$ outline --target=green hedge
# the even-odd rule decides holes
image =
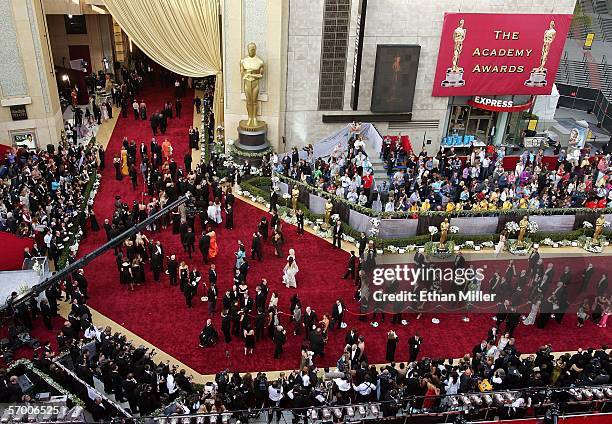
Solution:
[[[78,233],[82,228],[79,222],[76,222],[77,225],[73,225],[72,229],[69,234],[69,240],[65,246],[56,265],[56,271],[64,268],[67,264],[70,253],[70,248],[74,243]],[[78,216],[84,211],[86,211],[91,192],[97,179],[97,171],[95,168],[89,175],[89,179],[83,192],[83,203],[81,204]],[[86,225],[85,221],[84,225]]]
[[[585,230],[579,229],[566,232],[539,232],[528,236],[533,242],[540,242],[547,238],[557,242],[564,240],[576,240],[583,235],[592,235],[593,230]],[[257,197],[261,197],[269,201],[270,195],[271,179],[267,177],[254,177],[242,182],[241,186],[242,190],[248,191],[253,195]],[[416,245],[421,246],[432,240],[431,235],[419,235],[414,237],[394,238],[373,238],[377,247],[382,248],[389,246],[399,246]],[[500,234],[467,235],[461,234],[449,234],[448,238],[458,244],[462,244],[469,241],[479,244],[486,242],[498,243]],[[315,214],[304,205],[298,202],[298,207],[303,210],[306,218],[312,221],[319,219],[323,219],[324,215]],[[347,224],[343,222],[344,233],[356,239],[360,236],[360,232],[354,229]],[[604,233],[609,239],[612,235],[612,231],[604,231]],[[433,236],[433,241],[439,240],[439,234]],[[278,203],[282,205],[283,201]]]

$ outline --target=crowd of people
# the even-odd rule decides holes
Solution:
[[[543,346],[535,356],[522,358],[512,334],[520,322],[542,328],[552,316],[549,309],[565,310],[570,300],[567,285],[574,279],[566,268],[557,279],[551,265],[545,265],[536,248],[531,252],[529,269],[518,272],[511,261],[503,276],[495,272],[487,284],[502,299],[495,325],[471,353],[457,361],[418,357],[424,339],[417,334],[408,339],[408,361],[396,366],[395,353],[400,339],[393,329],[382,336],[389,364],[379,369],[368,361],[366,338],[354,329],[344,332],[347,307],[342,298],[331,299],[328,311],[320,314],[291,290],[299,284],[298,254],[288,248],[282,279],[287,292],[271,291],[265,277],[256,282],[248,279],[249,261],[263,261],[263,244],[272,243],[276,256],[285,258],[285,234],[275,201],[271,199],[271,217],[263,216],[257,223],[249,247],[240,241],[236,247],[232,285],[222,294],[218,287],[215,260],[219,254],[217,232],[222,224],[227,231],[235,227],[234,210],[237,206],[231,186],[213,177],[220,166],[218,157],[194,167],[188,151],[180,166],[174,158],[171,142],[152,139],[149,145],[124,139],[120,153],[113,161],[117,181],[129,176],[135,190],[141,180],[147,193],[129,205],[117,195],[113,215],[105,218],[102,226],[108,241],[186,195],[189,200],[115,247],[118,282],[133,290],[147,282],[149,271],[156,283],[166,278],[171,286],[178,286],[188,309],[199,292],[207,304],[208,316],[197,343],[204,349],[237,340],[244,345],[244,356],[254,354],[257,343],[267,338],[274,342],[274,358],[280,359],[291,335],[301,343],[299,368],[271,382],[264,375],[218,373],[215,384],[198,391],[184,370],[155,362],[151,351],[133,346],[123,335],[93,326],[87,305],[88,281],[81,269],[45,290],[46,299],[38,304],[35,300],[18,307],[15,317],[19,324],[32,329],[32,320],[41,315],[46,327],[53,330],[52,319],[58,315],[58,301],[65,299],[72,308],[56,339],[60,349],[68,351],[78,376],[93,387],[95,376],[102,381],[105,391],[129,403],[131,411],[146,415],[176,400],[175,413],[269,409],[268,421],[279,421],[282,408],[339,405],[376,400],[384,401],[384,414],[393,415],[393,409],[409,401],[412,408],[429,411],[454,405],[448,395],[518,388],[522,395],[508,404],[514,410],[529,405],[536,395],[524,388],[551,385],[560,386],[608,384],[611,367],[607,346],[553,358],[551,345]],[[474,151],[465,163],[450,150],[429,158],[426,153],[407,155],[401,169],[391,177],[384,211],[407,211],[565,207],[606,207],[610,193],[608,156],[570,160],[560,151],[557,168],[549,171],[543,164],[543,152],[522,154],[514,171],[503,170],[501,152],[490,148]],[[72,225],[101,229],[91,206],[82,211],[83,190],[92,169],[105,166],[103,149],[73,144],[55,151],[9,152],[7,164],[0,168],[0,229],[37,239],[28,256],[47,255],[57,264]],[[270,165],[278,172],[369,207],[374,202],[374,180],[364,141],[356,123],[351,130],[347,149],[336,148],[328,160],[314,159],[312,145],[305,148],[306,159],[301,159],[297,148],[281,159],[273,153]],[[362,233],[357,254],[352,252],[345,276],[355,280],[357,300],[364,306],[370,300],[367,274],[375,264],[376,246]],[[606,273],[594,284],[595,297],[582,301],[576,317],[578,327],[590,319],[603,328],[612,310]],[[146,104],[137,99],[142,78],[138,72],[125,72],[123,85],[112,95],[125,117],[131,101],[135,119],[147,119]],[[153,134],[166,131],[164,121],[180,114],[184,80],[176,80],[176,101],[150,117]],[[323,357],[328,339],[343,336],[346,345],[333,370],[325,369],[323,380],[317,375],[319,358]],[[170,227],[184,251],[168,253],[156,235]],[[61,379],[50,344],[45,341],[42,361],[47,372]],[[386,140],[381,156],[396,167],[396,153]],[[516,309],[526,296],[531,299],[531,312],[522,318]],[[583,271],[581,293],[589,292],[593,268]],[[290,306],[284,311],[279,305],[279,296],[291,293]],[[239,169],[229,168],[227,181],[240,182]],[[200,135],[190,128],[190,147],[197,149]],[[469,290],[485,282],[473,280],[454,290]],[[213,91],[209,90],[200,102],[208,108]],[[194,255],[203,265],[189,265],[180,257],[193,259]],[[220,330],[211,320],[220,311]],[[401,311],[394,314],[393,324],[402,322]],[[372,322],[385,315],[378,311],[373,312]],[[418,252],[414,263],[426,263]],[[556,312],[555,319],[561,323],[563,312]]]
[[[9,232],[21,237],[32,237],[34,241],[33,249],[29,249],[29,256],[47,256],[56,263],[67,244],[74,225],[83,224],[86,219],[87,209],[83,209],[85,188],[90,180],[92,172],[99,167],[104,168],[104,150],[95,144],[86,146],[69,143],[56,149],[29,151],[25,149],[14,149],[8,152],[6,163],[0,166],[0,230]]]
[[[276,158],[274,165],[277,172],[364,206],[379,208],[387,212],[412,212],[441,211],[452,212],[466,210],[494,211],[501,209],[527,209],[581,207],[594,209],[612,207],[610,156],[597,151],[593,156],[586,150],[578,157],[568,155],[565,150],[560,150],[553,167],[545,160],[544,149],[525,150],[520,156],[514,169],[504,169],[504,148],[489,145],[484,148],[474,148],[467,157],[460,158],[453,148],[447,150],[441,149],[435,156],[429,156],[425,148],[419,153],[405,152],[399,142],[393,146],[389,138],[385,138],[380,156],[386,162],[390,180],[373,182],[371,162],[367,155],[363,136],[359,134],[359,123],[355,123],[346,149],[336,148],[328,158],[314,158],[311,147],[305,147],[306,157],[295,148],[281,159]],[[380,192],[380,199],[373,195],[373,183]]]

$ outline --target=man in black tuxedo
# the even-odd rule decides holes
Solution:
[[[212,286],[212,284],[216,284],[217,280],[217,276],[215,264],[211,264],[209,270],[209,282]]]
[[[527,274],[530,275],[535,274],[536,270],[540,256],[539,252],[537,248],[533,248],[530,254],[528,261],[528,265]]]
[[[199,249],[201,253],[203,258],[203,262],[207,264],[208,262],[208,257],[210,246],[210,238],[207,234],[206,232],[203,232],[201,237],[199,241]]]
[[[225,198],[225,204],[227,205],[231,205],[233,208],[235,201],[235,197],[232,192],[230,187],[229,189],[228,187]]]
[[[213,315],[216,311],[216,302],[218,295],[218,290],[216,286],[216,283],[211,283],[208,288],[207,291],[208,305],[208,309],[209,315]]]
[[[303,318],[303,322],[306,330],[305,333],[305,338],[308,338],[312,331],[314,326],[318,325],[318,318],[315,311],[311,309],[311,307],[307,305]]]
[[[420,337],[418,333],[414,333],[416,334],[408,340],[409,354],[409,363],[416,361],[423,339]]]
[[[276,331],[274,335],[274,340],[275,346],[274,357],[275,359],[279,359],[283,351],[283,345],[285,344],[286,340],[286,332],[283,327],[279,326]]]
[[[184,236],[184,247],[187,252],[190,259],[192,258],[192,254],[194,250],[195,238],[195,236],[191,227],[188,227],[186,232]]]
[[[520,321],[520,314],[518,313],[517,312],[515,307],[511,307],[509,312],[507,315],[505,320],[506,324],[505,328],[505,332],[509,333],[510,337],[513,337],[513,334]]]
[[[270,212],[278,210],[277,209],[278,195],[276,191],[274,190],[271,191],[270,200]],[[274,225],[272,225],[272,228],[274,228]]]
[[[178,263],[175,255],[171,255],[167,263],[167,272],[169,276],[170,284],[171,285],[177,285],[178,269]]]
[[[454,265],[454,269],[463,268],[465,268],[465,264],[466,262],[465,258],[461,252],[459,252],[455,258]]]
[[[110,223],[109,219],[105,219],[103,225],[104,230],[107,238],[107,241],[110,241],[112,237],[112,226]]]
[[[347,266],[347,269],[343,277],[343,279],[348,279],[346,278],[350,275],[351,279],[355,279],[356,275],[355,271],[356,267],[356,262],[357,258],[354,251],[351,251]]]
[[[219,337],[217,332],[212,323],[212,319],[208,319],[205,327],[201,331],[199,339],[200,340],[199,345],[201,347],[210,347],[215,345],[218,341]]]
[[[154,281],[159,281],[160,275],[163,269],[163,249],[159,240],[151,247],[151,266],[154,277]]]
[[[224,337],[224,340],[226,344],[231,342],[231,318],[227,310],[223,310],[221,314],[221,329],[223,333]]]
[[[249,266],[248,261],[245,259],[239,268],[240,276],[241,281],[243,281],[246,285],[247,281],[247,277]]]
[[[263,243],[261,234],[258,231],[254,233],[253,234],[251,250],[251,257],[252,259],[256,259],[261,262],[263,257]]]
[[[243,310],[245,314],[249,314],[253,309],[253,298],[249,297],[248,293],[244,293],[242,298],[240,300],[240,309],[242,309]]]
[[[267,300],[267,293],[264,293],[262,289],[261,285],[258,285],[255,290],[256,291],[255,300],[255,305],[256,309],[266,310],[265,309],[266,302]]]
[[[504,300],[502,304],[498,304],[499,308],[498,312],[495,316],[496,322],[496,327],[498,330],[501,326],[501,325],[506,319],[511,309],[509,300]]]
[[[194,296],[195,296],[197,288],[197,283],[195,279],[190,278],[190,280],[185,286],[184,291],[184,295],[186,300],[186,304],[188,308],[192,308],[192,301]]]
[[[359,250],[358,250],[360,259],[361,258],[363,258],[366,249],[368,244],[368,239],[365,233],[361,231],[360,236],[358,242],[359,240]]]
[[[582,274],[582,285],[580,291],[580,293],[585,293],[588,289],[589,284],[593,274],[594,268],[592,263],[589,263],[585,269]]]
[[[297,225],[298,230],[298,234],[304,234],[304,214],[303,210],[299,209],[298,209],[296,213]]]
[[[331,329],[335,325],[337,329],[340,329],[342,324],[345,312],[345,308],[343,302],[339,299],[337,299],[332,309],[332,321],[330,325]]]
[[[341,244],[343,232],[342,223],[340,220],[336,220],[336,221],[333,228],[333,247],[336,248],[340,249],[341,248]]]

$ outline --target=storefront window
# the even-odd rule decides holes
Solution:
[[[476,108],[466,105],[456,105],[451,107],[452,112],[450,117],[447,136],[472,136],[477,140],[483,143],[487,143],[493,135],[495,131],[495,125],[497,118],[497,112],[488,111]]]

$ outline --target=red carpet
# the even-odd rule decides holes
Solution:
[[[242,371],[292,369],[299,365],[302,336],[289,336],[281,360],[273,360],[273,344],[267,339],[256,346],[256,356],[244,358],[242,341],[235,339],[227,346],[223,343],[205,350],[198,347],[198,335],[208,315],[207,306],[198,299],[204,292],[199,292],[193,309],[188,309],[178,287],[170,287],[166,275],[156,284],[147,264],[147,283],[132,293],[120,285],[114,255],[109,252],[91,263],[85,270],[89,282],[90,306],[201,373],[214,373],[227,367]],[[286,244],[283,249],[295,248],[299,268],[298,289],[286,289],[281,283],[284,259],[273,258],[271,245],[266,243],[263,263],[251,261],[248,279],[251,289],[262,278],[267,278],[272,291],[279,291],[281,311],[287,312],[291,296],[295,291],[302,300],[303,306],[311,305],[320,317],[330,311],[335,298],[342,298],[350,311],[355,311],[354,286],[341,278],[349,254],[332,249],[329,243],[309,234],[298,236],[293,226],[285,225]],[[425,339],[421,351],[422,355],[438,357],[458,357],[469,351],[484,336],[493,323],[491,315],[473,315],[470,323],[463,323],[459,315],[437,316],[442,320],[440,325],[431,324],[431,316],[426,315],[417,321],[413,315],[405,317],[411,321],[407,327],[395,326],[401,341],[396,354],[397,361],[407,360],[407,339],[417,330]],[[149,142],[152,134],[148,122],[134,121],[131,117],[119,119],[107,150],[107,165],[94,207],[100,224],[112,214],[114,195],[120,195],[128,203],[141,196],[142,182],[138,190],[133,191],[127,180],[115,181],[111,157],[119,151],[122,137]],[[545,342],[551,342],[555,350],[572,350],[580,346],[597,346],[610,341],[610,331],[598,328],[590,322],[582,329],[576,329],[575,317],[567,315],[562,326],[551,320],[546,330],[521,326],[514,332],[521,352],[532,352]],[[219,255],[215,261],[219,277],[218,285],[221,293],[230,288],[237,241],[242,240],[249,248],[252,234],[263,212],[238,200],[235,210],[235,230],[218,229]],[[390,318],[377,329],[349,314],[347,319],[348,327],[354,327],[366,337],[366,351],[371,363],[384,362],[387,330],[391,327]],[[184,118],[170,120],[167,136],[173,143],[176,160],[180,165],[188,144],[187,131],[192,122],[192,93],[183,100]],[[335,364],[344,346],[345,329],[331,333],[324,360],[319,360],[318,366],[330,366]],[[186,259],[178,238],[168,230],[149,237],[161,240],[167,255],[176,253],[179,259]],[[143,96],[151,112],[159,108],[164,101],[171,98],[171,90],[150,90]],[[81,246],[80,255],[89,252],[106,241],[104,231],[91,232]],[[196,265],[206,279],[208,269],[203,265],[198,251],[188,263],[190,267]],[[592,258],[596,268],[605,269],[608,258]],[[291,328],[286,315],[281,319],[290,334]],[[220,332],[218,315],[213,321]],[[559,267],[568,260],[556,260]]]
[[[0,232],[0,246],[2,246],[0,257],[0,271],[4,271],[21,270],[22,268],[24,257],[23,253],[25,247],[31,248],[33,245],[33,239],[30,238],[18,237],[10,233],[4,232]]]

